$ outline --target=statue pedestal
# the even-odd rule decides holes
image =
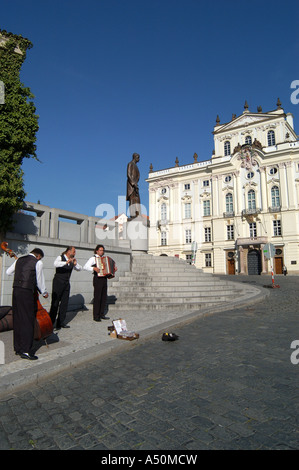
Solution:
[[[140,215],[136,217],[129,219],[126,224],[126,239],[130,240],[132,252],[140,252],[147,253],[148,249],[148,220]]]

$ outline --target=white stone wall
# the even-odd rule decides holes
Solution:
[[[279,106],[276,110],[266,113],[252,113],[247,109],[238,117],[226,124],[214,126],[214,152],[212,157],[203,162],[195,162],[189,165],[178,166],[150,173],[147,180],[149,184],[149,211],[151,223],[149,233],[149,252],[157,255],[166,254],[170,256],[178,255],[184,259],[191,254],[191,243],[186,243],[185,236],[186,230],[191,230],[192,240],[198,243],[196,266],[207,272],[226,274],[228,269],[227,254],[230,250],[235,252],[236,269],[240,272],[240,258],[239,247],[247,245],[252,249],[258,245],[261,253],[265,243],[270,242],[282,251],[282,256],[289,273],[299,273],[299,223],[299,143],[293,127],[292,116],[285,113]],[[249,136],[260,143],[262,147],[251,145],[250,161],[255,163],[250,166],[237,148],[245,144],[245,138]],[[271,191],[274,186],[279,187],[280,208],[273,210]],[[254,190],[257,212],[251,217],[248,199],[248,192]],[[233,214],[227,214],[225,197],[230,193],[233,198]],[[256,224],[257,240],[250,239],[249,226],[250,221]],[[268,146],[268,130],[275,130],[275,145]],[[274,235],[273,223],[280,220],[282,231],[281,235]],[[167,213],[167,222],[161,222],[161,206],[166,203]],[[227,225],[234,226],[234,240],[227,240]],[[227,139],[231,145],[231,155],[224,156],[224,143]],[[186,219],[184,211],[184,204],[191,204],[191,216]],[[211,253],[212,267],[205,266],[205,256]],[[204,214],[204,207],[210,200],[210,215]],[[263,260],[263,271],[270,272],[269,263]],[[161,244],[161,231],[166,233],[166,245]],[[211,234],[211,241],[205,240],[205,234],[209,230]],[[248,176],[252,169],[253,177]],[[248,256],[246,249],[243,256]]]

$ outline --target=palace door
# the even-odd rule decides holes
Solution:
[[[233,259],[228,259],[227,262],[227,271],[228,275],[235,275],[235,260]]]
[[[261,272],[261,259],[259,250],[255,249],[249,251],[247,261],[248,259],[248,275],[259,275]]]
[[[275,274],[282,274],[283,272],[283,261],[282,257],[276,257],[274,258]]]

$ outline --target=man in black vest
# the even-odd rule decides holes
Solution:
[[[97,266],[97,258],[100,258],[104,256],[104,246],[99,244],[95,247],[94,254],[85,264],[83,269],[89,271],[93,273],[93,285],[94,289],[93,310],[93,321],[99,322],[102,320],[109,320],[109,317],[105,316],[105,312],[107,297],[107,277],[102,276],[98,276],[100,270]],[[117,271],[117,267],[115,265],[115,271]]]
[[[54,262],[54,266],[56,267],[56,272],[53,279],[52,288],[52,300],[51,304],[50,315],[53,325],[54,325],[57,316],[56,326],[56,330],[63,328],[70,328],[66,323],[66,316],[70,291],[70,279],[73,268],[78,271],[82,270],[82,268],[77,262],[75,258],[76,251],[74,246],[70,246],[59,256],[58,256]]]
[[[19,355],[23,359],[35,360],[39,358],[33,354],[34,327],[37,310],[37,304],[35,298],[36,287],[45,299],[48,295],[45,285],[43,270],[43,264],[41,260],[44,256],[43,250],[35,248],[30,254],[19,258],[7,269],[6,273],[10,275],[14,274],[12,307],[13,311],[13,329],[14,347],[15,353]]]

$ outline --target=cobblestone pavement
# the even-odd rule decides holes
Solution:
[[[77,367],[6,397],[0,401],[0,449],[43,449],[162,450],[191,451],[209,449],[298,449],[298,382],[299,364],[291,363],[291,357],[299,358],[290,343],[299,339],[298,322],[298,300],[299,276],[276,276],[275,283],[281,287],[272,289],[267,300],[252,306],[213,314],[173,330],[180,338],[174,342],[162,342],[158,335],[125,351]],[[271,278],[258,276],[237,277],[236,281],[271,286]]]

